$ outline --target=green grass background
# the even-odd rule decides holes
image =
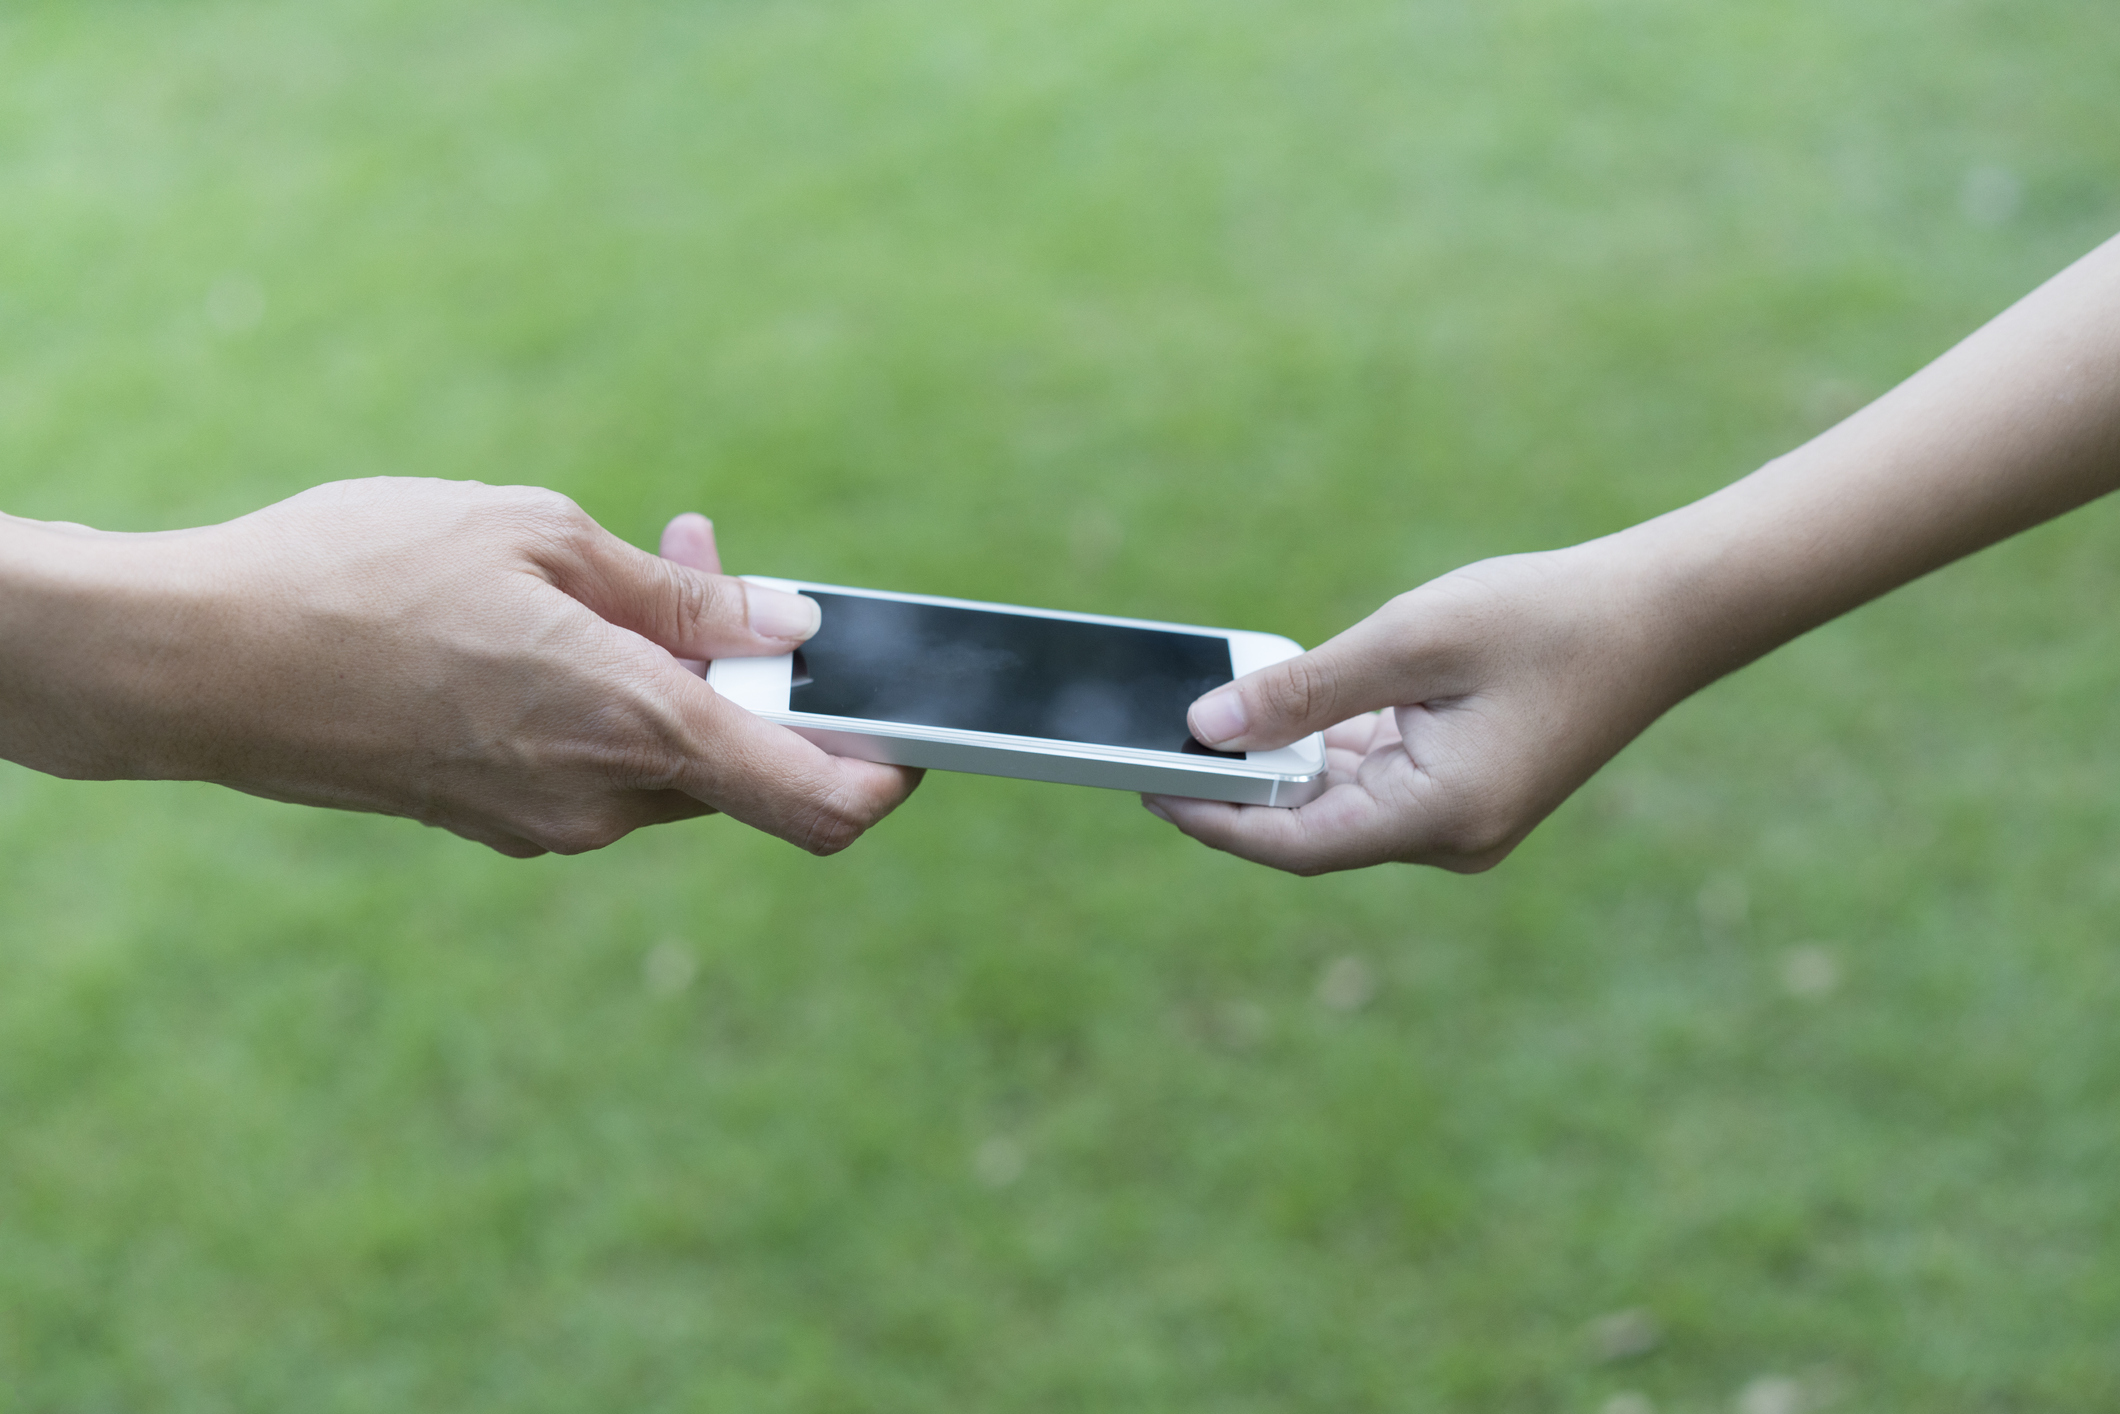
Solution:
[[[0,1410],[1591,1411],[1630,1388],[1664,1411],[1726,1410],[1761,1375],[1797,1378],[1813,1406],[1913,1411],[2109,1410],[2120,1405],[2120,614],[2120,514],[2102,505],[1957,567],[1818,633],[1674,712],[1490,876],[1393,869],[1300,882],[1199,850],[1120,795],[940,774],[850,854],[820,862],[721,819],[645,832],[599,855],[516,864],[404,822],[307,812],[198,786],[63,783],[0,766]],[[334,477],[402,473],[554,485],[640,544],[679,509],[715,515],[732,568],[1324,637],[1397,591],[1472,558],[1592,537],[1706,491],[1824,427],[2120,226],[2120,19],[2106,0],[1800,0],[1754,8],[1652,0],[787,0],[14,2],[0,9],[0,507],[127,530],[209,522]],[[1584,1323],[1630,1306],[1656,1313],[1656,1351],[1601,1364]],[[1320,970],[1345,957],[1372,969],[1375,998],[1352,1012],[1318,1002]],[[1792,997],[1783,959],[1808,943],[1839,959],[1836,993]]]

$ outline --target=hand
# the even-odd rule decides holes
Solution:
[[[1657,618],[1642,612],[1610,542],[1475,563],[1401,596],[1320,648],[1216,690],[1195,703],[1188,718],[1195,737],[1220,749],[1267,750],[1325,730],[1329,787],[1323,795],[1298,809],[1253,807],[1160,796],[1143,798],[1150,810],[1202,842],[1251,860],[1307,875],[1392,861],[1425,863],[1467,873],[1496,865],[1553,809],[1690,686],[1681,666],[1655,651]]]
[[[1403,596],[1322,648],[1207,695],[1191,709],[1193,735],[1215,747],[1270,750],[1326,728],[1330,789],[1300,810],[1250,808],[1156,797],[1148,807],[1210,845],[1304,874],[1402,859],[1469,871],[1490,867],[1631,738],[1683,696],[1819,624],[1948,562],[2120,487],[2120,237],[2072,265],[1885,397],[1815,439],[1695,503],[1583,546],[1474,564]]]
[[[672,523],[681,565],[628,547],[555,492],[435,481],[380,479],[326,485],[224,525],[158,535],[119,535],[12,520],[0,526],[0,639],[10,659],[10,681],[0,688],[0,753],[70,777],[205,778],[273,799],[410,816],[518,856],[601,848],[640,826],[721,811],[820,854],[844,848],[916,786],[917,772],[838,758],[722,699],[678,660],[784,653],[815,631],[816,604],[717,574],[709,527],[701,564],[698,516]]]

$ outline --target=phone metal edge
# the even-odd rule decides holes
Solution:
[[[743,580],[786,592],[799,593],[811,590],[880,599],[1137,628],[1181,632],[1213,637],[1237,633],[1263,637],[1284,638],[1255,630],[1235,630],[1209,626],[1007,604],[991,601],[975,601],[952,597],[860,588],[778,576],[744,575]]]
[[[768,710],[755,715],[787,727],[832,754],[888,764],[1266,806],[1295,807],[1315,798],[1326,788],[1326,771],[1294,776],[1213,766],[1213,758],[1198,758],[1200,765],[1179,767],[1148,758],[1150,754],[996,734],[968,732]]]
[[[785,726],[833,754],[887,764],[1286,808],[1299,806],[1323,793],[1327,780],[1322,739],[1318,750],[1319,770],[1300,774],[1233,768],[1214,758],[1015,736],[746,707],[756,715]],[[1256,630],[1239,630],[835,585],[778,576],[746,575],[744,580],[788,592],[821,592],[1224,638],[1239,634],[1252,639],[1274,639],[1301,653],[1293,640]],[[1057,764],[1036,773],[1018,766],[1026,760]],[[1162,757],[1176,757],[1187,765],[1165,764]],[[764,663],[781,659],[735,660]]]

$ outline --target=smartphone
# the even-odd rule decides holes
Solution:
[[[708,682],[731,701],[794,730],[832,754],[894,764],[1290,808],[1312,799],[1326,787],[1323,739],[1319,734],[1275,751],[1224,754],[1192,739],[1185,716],[1192,701],[1219,684],[1301,653],[1300,645],[1281,636],[863,589],[753,576],[750,583],[809,596],[822,607],[821,626],[798,652],[774,658],[719,658],[709,667]]]

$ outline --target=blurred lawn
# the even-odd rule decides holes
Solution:
[[[1586,1410],[1633,1388],[1667,1411],[1726,1410],[1749,1381],[1778,1373],[1848,1410],[2094,1410],[2120,1407],[2120,851],[2120,516],[2104,505],[1923,583],[1711,691],[1630,750],[1496,874],[1470,880],[1400,869],[1303,883],[1198,850],[1118,795],[942,775],[851,854],[820,863],[722,820],[652,831],[598,856],[511,863],[399,821],[313,814],[201,787],[67,784],[0,767],[0,1404],[12,1410]],[[393,472],[555,485],[642,544],[678,509],[715,514],[734,568],[1324,637],[1397,590],[1469,559],[1599,534],[1721,484],[1882,390],[2120,223],[2119,24],[2107,0],[1708,6],[1675,1],[755,0],[751,3],[13,3],[0,11],[0,506],[139,529],[222,519],[326,478]],[[1599,1364],[1584,1323],[1629,1306],[1656,1313],[1656,1351]]]

